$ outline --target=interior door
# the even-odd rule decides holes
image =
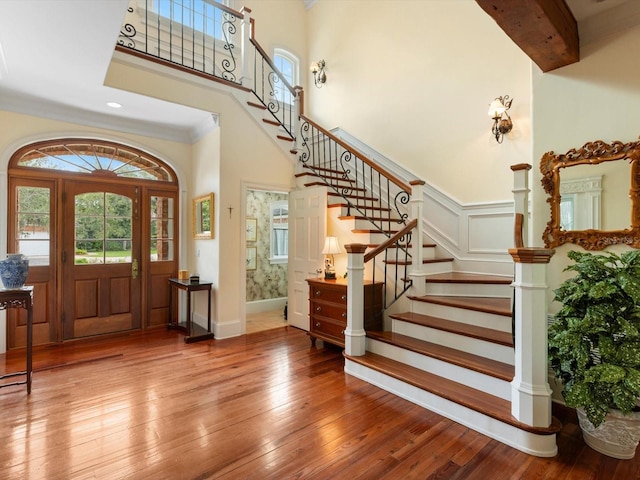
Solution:
[[[309,289],[306,279],[320,276],[318,269],[322,272],[323,258],[321,252],[326,230],[326,210],[327,202],[326,187],[315,187],[291,192],[289,196],[289,214],[288,301],[288,321],[290,325],[309,331],[309,300],[308,295]]]
[[[140,328],[141,316],[140,300],[141,294],[139,268],[141,245],[141,227],[139,207],[139,187],[119,184],[67,181],[64,186],[63,215],[63,336],[65,340]]]

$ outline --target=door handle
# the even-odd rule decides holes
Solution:
[[[138,276],[139,268],[137,259],[133,259],[132,263],[131,272],[132,279],[136,279]]]

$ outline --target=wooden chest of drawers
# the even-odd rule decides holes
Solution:
[[[318,338],[324,341],[344,347],[345,343],[344,334],[347,324],[347,279],[326,280],[322,278],[307,279],[309,286],[309,309],[310,325],[309,334],[313,346]],[[365,303],[364,320],[365,330],[382,330],[382,283],[377,282],[365,281]]]

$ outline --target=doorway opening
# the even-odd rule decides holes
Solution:
[[[288,193],[284,192],[250,189],[246,190],[245,246],[246,270],[246,333],[251,333],[286,326],[286,313],[288,284],[287,279],[288,255]]]

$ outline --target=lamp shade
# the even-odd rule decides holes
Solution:
[[[321,253],[327,255],[331,255],[341,253],[341,249],[338,242],[337,238],[334,236],[326,236],[324,246]]]
[[[491,102],[488,112],[488,115],[492,118],[500,117],[506,110],[505,106],[500,99],[495,99],[495,100]]]

